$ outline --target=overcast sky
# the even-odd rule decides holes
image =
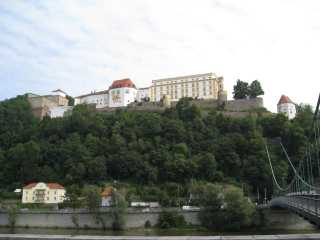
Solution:
[[[60,87],[74,97],[95,90],[106,90],[113,80],[130,77],[138,87],[150,86],[152,79],[210,72],[223,74],[228,97],[232,99],[232,88],[238,78],[250,82],[258,78],[266,93],[264,97],[265,105],[270,111],[276,111],[276,104],[282,94],[286,94],[296,103],[304,102],[315,105],[320,91],[320,0],[315,0],[156,0],[59,0],[0,0],[0,100],[28,92],[43,94]]]

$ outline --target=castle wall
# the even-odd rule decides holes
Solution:
[[[78,210],[75,212],[71,210],[47,211],[33,211],[18,212],[16,222],[16,227],[32,227],[55,228],[75,228],[75,225],[72,220],[74,218],[78,218],[80,228],[102,228],[101,223],[97,223],[95,215],[85,210]],[[125,228],[137,228],[145,226],[146,221],[150,222],[152,226],[156,225],[158,221],[159,215],[162,211],[162,209],[150,209],[147,211],[140,209],[128,209],[124,216],[125,220]],[[183,211],[180,209],[166,209],[166,211],[174,211],[184,216],[187,223],[194,225],[199,225],[200,223],[198,216],[198,211]],[[110,210],[103,210],[100,214],[104,220],[106,228],[112,228],[112,219]],[[8,216],[6,212],[0,212],[0,226],[9,226]]]

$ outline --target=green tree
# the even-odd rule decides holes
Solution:
[[[72,185],[67,187],[66,195],[66,199],[63,204],[64,205],[70,207],[74,210],[78,208],[80,208],[81,204],[80,198],[81,196],[81,190],[79,186],[75,185]]]
[[[99,209],[101,205],[101,199],[100,192],[100,188],[93,186],[88,186],[84,188],[83,193],[83,194],[85,198],[85,203],[88,210],[94,213],[95,213],[100,210]]]
[[[250,226],[252,224],[252,220],[255,212],[255,208],[249,199],[249,198],[244,196],[242,190],[235,187],[231,187],[226,190],[224,197],[224,206],[223,211],[225,215],[224,218],[224,228],[227,230],[240,230],[241,228]]]
[[[238,78],[236,85],[234,85],[233,90],[233,95],[234,99],[244,99],[248,96],[249,92],[249,84],[246,82],[242,81],[239,79]]]
[[[259,81],[257,80],[255,80],[250,84],[249,89],[249,94],[250,98],[255,98],[261,95],[264,95],[264,92]]]
[[[75,100],[74,98],[68,95],[66,97],[68,100],[68,106],[74,106]]]
[[[112,195],[112,209],[111,214],[113,221],[112,226],[113,230],[123,230],[125,226],[125,214],[127,206],[127,203],[124,196],[119,191],[113,190]]]

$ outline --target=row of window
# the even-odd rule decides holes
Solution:
[[[35,201],[35,200],[38,201],[43,201],[44,199],[44,197],[32,197],[32,200]],[[28,196],[27,197],[26,195],[25,200],[28,201]],[[57,199],[57,197],[54,197],[54,201],[58,200]],[[46,200],[49,201],[49,197],[46,197]]]
[[[43,191],[41,190],[39,191],[35,190],[34,192],[33,190],[33,195],[39,194],[43,194],[47,193],[48,196],[50,193],[49,191],[45,192],[43,189]],[[24,192],[27,194],[25,195],[29,195],[29,192],[28,191]],[[54,194],[57,195],[57,191],[54,191]]]
[[[155,86],[156,85],[171,84],[187,82],[201,81],[213,79],[212,78],[211,76],[207,76],[205,77],[190,78],[184,79],[175,80],[159,81],[154,81]]]

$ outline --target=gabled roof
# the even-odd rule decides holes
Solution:
[[[67,95],[67,93],[60,89],[56,89],[56,90],[51,91],[54,92],[61,92]]]
[[[294,104],[288,96],[284,95],[282,95],[277,105],[283,104],[290,103]]]
[[[61,185],[57,183],[46,183],[46,186],[51,189],[63,189],[65,188]],[[23,189],[31,189],[35,187],[38,183],[31,183],[23,187]]]
[[[132,79],[127,78],[125,79],[117,80],[113,81],[112,85],[109,88],[109,89],[122,88],[126,87],[131,88],[136,88],[136,87],[132,81],[130,80]]]
[[[103,197],[108,197],[112,195],[113,189],[112,187],[106,187],[102,193],[100,194],[102,198]]]
[[[99,95],[104,94],[108,94],[108,90],[104,90],[104,91],[93,92],[89,94],[86,94],[75,97],[76,98],[83,98],[88,96]]]
[[[31,183],[23,187],[25,189],[30,189],[36,186],[38,184],[36,183]]]
[[[48,183],[46,184],[48,188],[53,189],[63,189],[65,188],[61,185],[57,183]]]

